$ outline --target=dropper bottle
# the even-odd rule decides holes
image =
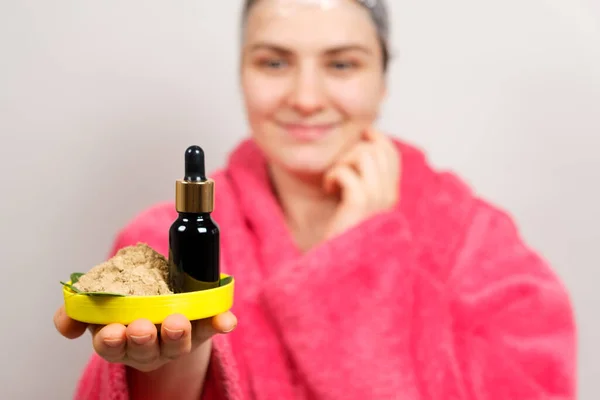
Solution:
[[[185,156],[185,177],[176,181],[176,209],[179,215],[169,229],[169,282],[172,290],[176,293],[197,291],[218,287],[220,275],[220,234],[218,226],[211,216],[214,206],[214,181],[205,176],[205,158],[202,148],[194,145],[186,149]]]

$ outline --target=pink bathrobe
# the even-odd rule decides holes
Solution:
[[[406,144],[396,143],[402,154],[401,200],[398,208],[374,217],[304,254],[296,246],[285,224],[281,210],[269,186],[264,160],[254,142],[245,141],[233,153],[225,169],[215,174],[217,203],[214,216],[222,231],[222,271],[236,276],[236,297],[233,312],[239,317],[239,326],[233,333],[217,337],[202,400],[418,400],[564,400],[576,398],[576,327],[568,293],[546,262],[523,242],[510,216],[481,199],[453,174],[433,171],[420,151]],[[140,214],[119,233],[113,250],[144,241],[163,254],[168,254],[168,228],[177,216],[172,203],[156,205]],[[75,399],[128,399],[125,366],[108,363],[94,355],[82,376]]]

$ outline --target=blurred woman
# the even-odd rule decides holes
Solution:
[[[221,227],[223,270],[237,277],[236,301],[233,310],[209,320],[190,322],[180,315],[173,315],[157,328],[148,320],[91,328],[95,353],[85,370],[78,388],[76,399],[310,399],[325,400],[458,399],[575,399],[575,325],[568,294],[547,263],[522,241],[510,216],[474,194],[455,174],[433,170],[419,150],[379,132],[373,125],[386,94],[386,70],[388,62],[388,19],[383,1],[330,0],[258,0],[245,2],[241,59],[241,81],[251,136],[236,148],[224,168],[213,175],[218,189],[214,217]],[[119,232],[113,250],[142,241],[168,255],[168,228],[177,215],[173,203],[164,203],[143,211]],[[66,338],[78,337],[89,327],[68,318],[61,307],[55,316],[56,327]]]

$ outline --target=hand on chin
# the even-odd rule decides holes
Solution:
[[[365,131],[362,140],[355,145],[336,162],[325,175],[324,188],[326,192],[338,194],[340,199],[335,213],[329,224],[326,235],[327,239],[338,235],[365,220],[378,213],[387,211],[395,207],[399,201],[399,186],[401,174],[400,167],[400,155],[393,142],[383,134],[373,129]]]

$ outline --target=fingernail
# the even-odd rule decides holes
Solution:
[[[229,322],[229,327],[223,330],[223,333],[227,333],[231,332],[236,328],[237,324],[237,319],[236,319]]]
[[[133,342],[139,345],[142,345],[146,343],[150,340],[151,336],[152,335],[136,336],[131,335],[130,338]]]
[[[103,340],[104,344],[109,347],[113,347],[113,348],[121,346],[123,344],[123,340],[121,339],[112,339],[108,338]]]
[[[178,340],[183,336],[184,332],[183,330],[169,330],[169,329],[165,327],[165,331],[168,338],[172,340]]]

